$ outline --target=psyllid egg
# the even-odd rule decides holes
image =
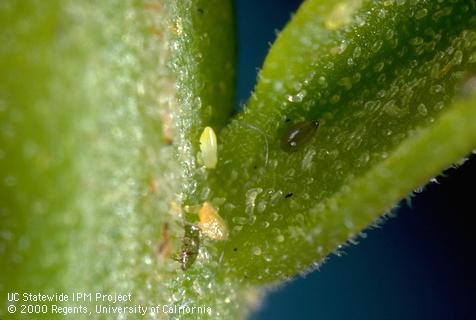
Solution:
[[[211,127],[205,127],[200,137],[199,142],[200,142],[201,158],[205,167],[210,169],[215,168],[217,161],[217,140],[216,135],[214,131]]]
[[[283,150],[290,152],[296,151],[310,141],[319,126],[319,121],[304,121],[295,124],[286,131],[282,137],[281,142],[281,146]]]

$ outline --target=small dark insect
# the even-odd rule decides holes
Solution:
[[[180,253],[177,255],[176,260],[181,263],[181,267],[184,271],[191,267],[195,261],[197,257],[199,251],[200,241],[200,230],[197,226],[189,224],[184,225],[184,230],[185,230]]]
[[[282,149],[288,152],[292,152],[296,151],[310,140],[319,126],[319,122],[314,120],[315,121],[305,121],[297,123],[286,131],[281,140],[281,145]]]
[[[293,195],[294,194],[290,192],[291,193],[287,193],[285,196],[286,199],[292,197]]]

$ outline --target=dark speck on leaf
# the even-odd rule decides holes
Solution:
[[[198,8],[198,12],[201,14],[205,13],[204,12],[204,10],[200,8]]]
[[[285,196],[285,198],[289,198],[293,196],[293,193],[289,192],[291,193],[287,193]]]
[[[281,140],[281,147],[284,151],[291,152],[296,151],[308,143],[312,138],[319,126],[319,123],[316,119],[311,121],[303,121],[295,124],[286,131]]]
[[[238,251],[238,248],[234,248],[233,250],[234,252]]]

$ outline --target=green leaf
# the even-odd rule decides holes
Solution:
[[[234,25],[229,1],[182,1],[172,8],[155,2],[137,1],[29,1],[4,1],[0,6],[0,170],[0,296],[5,297],[7,292],[71,293],[75,292],[132,293],[131,305],[155,306],[160,305],[210,307],[212,317],[238,318],[247,314],[253,292],[213,280],[215,271],[202,261],[206,251],[202,250],[193,270],[184,273],[172,256],[181,247],[184,223],[173,214],[170,202],[178,200],[185,174],[177,154],[180,147],[191,146],[181,157],[194,158],[199,134],[204,124],[211,125],[218,131],[227,121],[233,100]],[[159,254],[158,247],[166,241],[164,224],[169,226],[168,246]],[[6,304],[1,303],[0,317],[7,315]],[[95,316],[95,302],[86,304]],[[78,306],[70,302],[53,304]],[[182,317],[197,318],[196,313]],[[202,102],[201,108],[196,102],[199,98]],[[96,318],[110,318],[103,314]],[[217,40],[222,50],[217,50]]]
[[[196,157],[199,150],[199,138],[201,133],[206,126],[211,126],[216,132],[220,131],[230,118],[233,110],[234,94],[234,77],[235,51],[233,14],[231,1],[214,0],[210,1],[198,0],[188,0],[184,1],[175,1],[170,4],[172,13],[174,34],[171,45],[172,51],[172,69],[176,75],[177,95],[177,107],[176,111],[178,134],[179,155],[183,170],[183,190],[181,194],[182,202],[187,203],[196,203],[202,198],[207,189],[206,184],[207,177]]]
[[[475,69],[476,55],[476,4],[466,0],[441,3],[432,1],[327,1],[307,0],[274,44],[266,60],[254,93],[247,108],[218,138],[221,143],[219,163],[211,179],[211,198],[227,200],[219,209],[229,224],[230,236],[225,252],[226,272],[244,281],[267,283],[284,279],[313,268],[334,251],[394,206],[397,201],[476,147],[476,138],[471,124],[475,121],[473,104],[451,104],[458,88]],[[320,123],[317,132],[295,152],[290,153],[281,146],[289,130],[303,121],[316,121]]]
[[[0,297],[9,292],[77,292],[132,293],[131,304],[211,307],[210,315],[182,314],[180,318],[244,318],[260,300],[260,283],[272,283],[305,271],[381,215],[406,194],[476,147],[476,99],[455,99],[461,88],[471,91],[465,82],[474,72],[476,58],[475,3],[468,0],[454,0],[449,3],[424,1],[307,1],[277,39],[265,63],[252,99],[243,113],[228,126],[233,100],[235,45],[231,1],[184,0],[162,3],[134,0],[87,3],[86,1],[4,1],[0,6],[0,256]],[[177,215],[186,205],[199,206],[210,201],[228,225],[229,239],[215,242],[202,233],[195,263],[183,272],[173,257],[184,244],[185,224],[198,221],[195,212]],[[205,126],[211,126],[219,135],[219,161],[216,169],[207,169],[199,162],[199,136]],[[307,139],[300,140],[297,152],[282,150],[281,144],[289,129],[305,120],[320,121],[319,129]],[[6,314],[4,303],[0,308],[0,318]],[[95,303],[86,304],[94,312]],[[164,313],[150,316],[167,317]]]

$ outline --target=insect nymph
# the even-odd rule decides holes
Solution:
[[[186,211],[196,211],[198,213],[199,219],[198,225],[192,224],[188,222],[184,222],[184,235],[182,241],[182,246],[180,251],[175,258],[181,265],[182,270],[187,270],[193,265],[198,255],[201,241],[199,236],[203,235],[215,241],[219,241],[226,240],[228,232],[225,221],[218,213],[211,203],[205,201],[201,207],[197,208],[197,206],[186,206]]]
[[[198,225],[202,233],[208,237],[213,240],[225,240],[227,236],[227,228],[224,220],[210,202],[204,202],[198,213],[200,221]]]
[[[182,270],[186,270],[192,266],[198,256],[200,244],[200,230],[197,226],[190,224],[185,224],[184,229],[185,230],[181,249],[179,253],[176,258],[177,261],[180,262]]]
[[[286,151],[291,152],[296,151],[310,141],[319,126],[319,122],[315,120],[311,121],[308,120],[297,123],[291,127],[286,131],[282,137],[281,142],[281,148]]]

